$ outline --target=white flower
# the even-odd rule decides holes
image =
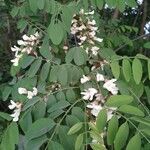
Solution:
[[[9,109],[11,109],[11,110],[15,108],[17,105],[13,100],[10,100],[10,103],[12,104],[8,105]]]
[[[28,41],[30,41],[30,36],[29,38],[26,34],[22,36],[23,40]]]
[[[29,91],[27,93],[27,97],[28,99],[32,99],[34,95],[33,92]]]
[[[80,93],[83,95],[83,99],[86,100],[93,100],[94,95],[98,92],[95,88],[90,88],[86,90],[83,90],[85,91]]]
[[[99,83],[99,81],[104,81],[105,80],[103,75],[99,73],[97,73],[96,78],[96,79]]]
[[[95,20],[89,21],[91,20],[88,20],[88,24],[91,25],[96,25],[96,21]]]
[[[19,46],[20,45],[26,46],[27,44],[28,43],[22,40],[18,40],[17,42]]]
[[[95,116],[96,117],[97,117],[99,112],[102,110],[102,106],[100,105],[94,104],[96,103],[90,103],[92,104],[88,104],[87,107],[88,108],[92,109],[91,110],[91,114]]]
[[[18,89],[18,93],[21,94],[27,94],[28,93],[27,89],[21,87],[19,88]]]
[[[88,37],[84,36],[80,38],[81,41],[85,41],[87,38]]]
[[[94,13],[94,9],[93,11],[85,13],[83,14],[88,15],[93,15]]]
[[[17,102],[16,103],[12,100],[9,102],[11,103],[8,107],[10,108],[8,109],[12,109],[10,110],[14,109],[14,112],[9,116],[13,117],[13,121],[16,122],[20,119],[19,118],[21,110],[21,103]]]
[[[114,95],[116,95],[117,94],[119,89],[118,88],[114,82],[116,82],[116,79],[112,79],[105,82],[107,83],[104,83],[103,88],[107,89],[109,91]]]
[[[96,99],[94,100],[98,101],[102,101],[100,102],[104,103],[104,98],[102,94],[100,93],[99,93],[95,95]]]
[[[22,54],[18,55],[13,59],[10,61],[12,62],[14,66],[18,66],[20,58],[22,57]]]
[[[96,56],[98,52],[99,48],[100,47],[95,46],[91,48],[92,54]]]
[[[90,77],[88,77],[84,75],[83,76],[80,80],[80,81],[82,84],[85,83],[90,80]]]
[[[37,88],[35,87],[33,87],[33,95],[36,96],[38,92]]]
[[[103,40],[103,39],[95,37],[94,36],[94,40],[100,42],[104,41]]]
[[[92,39],[96,34],[96,32],[94,31],[90,32],[89,31],[89,35]],[[95,40],[95,39],[94,38],[94,40]]]

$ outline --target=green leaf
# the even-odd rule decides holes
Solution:
[[[115,1],[117,0],[106,0],[106,2],[109,7],[109,8],[116,7],[117,2]]]
[[[96,0],[96,6],[101,10],[102,9],[104,4],[104,0]]]
[[[14,6],[11,11],[10,13],[12,17],[14,17],[18,14],[19,10],[19,7]]]
[[[41,55],[48,60],[51,60],[52,58],[51,50],[49,44],[49,40],[47,36],[44,38],[41,48],[40,47],[40,51],[39,49]]]
[[[48,28],[48,34],[51,40],[55,45],[59,45],[62,41],[64,36],[64,30],[60,22],[59,22],[55,24],[53,23],[51,23]]]
[[[66,97],[69,102],[74,102],[76,100],[76,96],[74,91],[72,90],[74,89],[68,89],[66,92]]]
[[[59,143],[58,142],[50,141],[48,145],[48,150],[64,150],[63,146]]]
[[[129,131],[129,127],[127,122],[126,122],[120,126],[115,138],[114,142],[114,146],[115,150],[121,150],[125,145],[128,137]]]
[[[85,55],[87,55],[85,51],[81,48],[80,47],[76,47],[76,49],[74,55],[74,60],[75,64],[79,66],[84,64],[86,61]]]
[[[44,101],[40,101],[37,103],[36,104],[32,111],[33,116],[34,120],[41,119],[39,118],[44,118],[45,117],[46,109],[46,103]]]
[[[131,7],[136,7],[137,5],[136,1],[134,0],[126,0],[127,5]]]
[[[61,65],[58,73],[58,81],[63,85],[67,85],[68,79],[68,73],[66,68],[65,65]]]
[[[42,145],[43,144],[47,141],[47,137],[45,135],[40,137],[39,137],[31,140],[27,142],[26,146],[25,147],[26,150],[39,150]]]
[[[133,117],[129,118],[135,121],[143,124],[149,127],[150,129],[150,120],[149,122],[150,118],[147,119],[147,118]]]
[[[122,13],[125,9],[126,3],[125,4],[124,0],[117,0],[117,7]]]
[[[132,72],[131,65],[128,59],[123,59],[122,64],[122,66],[123,74],[127,82],[129,82],[132,75]]]
[[[66,63],[69,63],[73,60],[75,52],[76,52],[76,47],[72,48],[67,52],[65,59]]]
[[[133,76],[136,83],[137,84],[139,84],[141,80],[143,72],[141,61],[139,59],[135,58],[133,61],[132,66]]]
[[[49,74],[50,66],[51,66],[50,62],[46,62],[48,63],[43,64],[40,74],[40,79],[41,81],[45,81],[47,78]]]
[[[39,58],[33,62],[29,70],[28,71],[28,76],[31,78],[35,76],[35,75],[38,71],[41,65],[42,61],[42,60],[43,59]]]
[[[61,100],[55,104],[46,111],[50,113],[59,109],[63,109],[69,106],[70,104],[70,103],[64,100]]]
[[[24,69],[28,67],[35,59],[35,57],[26,55],[24,55],[20,63],[21,63],[21,67]]]
[[[43,9],[45,4],[45,0],[37,0],[37,5],[40,10],[42,10]]]
[[[83,134],[82,134],[78,135],[78,136],[75,143],[75,150],[81,150],[81,148],[83,145]]]
[[[23,132],[26,133],[29,128],[30,128],[32,124],[32,120],[31,109],[29,109],[25,111],[21,117],[20,121],[19,119],[19,124]]]
[[[39,101],[42,99],[39,97],[33,97],[32,100],[28,100],[27,103],[26,102],[22,109],[22,111],[24,111],[30,107],[34,105]]]
[[[2,95],[3,101],[6,101],[11,93],[12,89],[10,86],[5,86],[4,90],[2,91]]]
[[[99,132],[103,132],[102,131],[104,128],[106,124],[107,120],[107,110],[104,109],[100,111],[97,117],[96,124],[96,126]]]
[[[71,127],[67,134],[70,135],[74,134],[80,130],[83,126],[83,124],[84,123],[80,122],[78,123],[77,123],[73,126]]]
[[[35,14],[37,10],[37,0],[29,0],[29,4],[31,9]]]
[[[117,107],[127,104],[131,103],[133,101],[133,97],[128,95],[112,95],[114,96],[110,96],[105,104],[110,107]]]
[[[56,124],[49,118],[41,118],[37,120],[31,125],[31,126],[28,131],[27,130],[25,137],[26,135],[27,140],[31,140],[31,139],[39,137],[50,131],[54,126]]]
[[[102,48],[99,52],[99,54],[100,56],[108,61],[110,61],[112,57],[112,56],[116,56],[116,54],[112,49],[108,48]]]
[[[145,115],[141,110],[136,107],[129,105],[124,105],[120,107],[119,107],[118,111],[122,111],[121,112],[134,115],[141,116],[143,117]]]
[[[150,49],[150,42],[148,42],[144,44],[144,48]]]
[[[17,75],[17,74],[20,70],[20,66],[13,66],[12,64],[10,72],[11,76],[15,77],[14,76],[16,75]]]
[[[13,150],[15,149],[15,145],[18,144],[19,140],[19,133],[17,123],[13,122],[7,127],[7,128],[3,135],[0,147],[1,150]]]
[[[131,138],[126,148],[126,150],[141,150],[141,139],[139,134],[137,134]]]
[[[118,130],[118,123],[119,125],[117,116],[114,115],[108,123],[107,137],[107,141],[108,145],[112,145],[114,141],[116,134]]]
[[[150,60],[148,60],[148,75],[150,81]]]
[[[112,72],[115,78],[118,79],[120,75],[120,69],[119,62],[117,61],[112,61],[112,63],[110,64]]]
[[[52,82],[56,82],[58,78],[58,75],[57,74],[59,70],[59,66],[53,66],[50,72],[49,81]]]
[[[0,117],[8,121],[11,121],[12,119],[12,118],[9,114],[2,112],[0,112]]]

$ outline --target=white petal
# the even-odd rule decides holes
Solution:
[[[105,80],[103,75],[98,73],[97,72],[96,79],[98,81],[104,81]]]
[[[27,94],[28,93],[27,89],[21,87],[19,88],[18,89],[18,93],[21,94]]]
[[[30,99],[32,99],[34,95],[33,92],[29,91],[28,92],[27,98]]]
[[[11,109],[11,110],[15,108],[17,104],[12,100],[10,100],[10,103],[12,104],[8,105],[9,109]]]
[[[33,87],[33,95],[36,96],[38,92],[37,88],[35,87]]]

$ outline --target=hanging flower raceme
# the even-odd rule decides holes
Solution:
[[[25,94],[26,94],[28,99],[32,99],[33,97],[37,95],[38,91],[36,87],[33,87],[33,91],[29,91],[25,88],[20,87],[19,89],[18,87],[18,93],[22,95]]]
[[[18,66],[19,62],[19,61],[23,55],[23,53],[25,53],[29,54],[33,51],[33,47],[37,45],[39,42],[39,40],[40,36],[38,32],[37,32],[33,35],[27,36],[26,34],[22,36],[22,39],[24,40],[18,40],[17,43],[19,46],[19,47],[17,46],[11,47],[12,52],[15,52],[15,58],[10,61],[12,62],[14,66]]]
[[[22,104],[19,102],[14,102],[12,99],[10,102],[11,104],[7,107],[11,110],[14,110],[12,114],[9,116],[13,117],[13,121],[16,122],[19,120],[20,112],[21,112],[21,108]]]
[[[79,14],[75,14],[72,20],[71,30],[71,34],[73,34],[76,39],[77,37],[77,40],[75,40],[79,46],[85,48],[85,49],[88,54],[91,53],[93,55],[97,56],[99,49],[99,47],[95,46],[97,41],[101,43],[104,40],[96,36],[98,29],[98,27],[96,25],[96,21],[94,19],[93,14],[94,16],[94,11],[89,12],[85,12],[83,11],[85,10],[81,9]],[[88,44],[88,46],[82,45],[84,44]],[[86,19],[83,19],[84,18]]]

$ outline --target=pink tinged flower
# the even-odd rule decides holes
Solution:
[[[82,84],[88,82],[90,79],[91,78],[84,75],[83,76],[80,80],[80,81]]]
[[[93,100],[94,95],[98,92],[95,88],[90,88],[86,90],[83,91],[85,92],[81,92],[81,95],[83,95],[83,99],[86,100],[91,100],[89,101]]]
[[[99,73],[97,73],[96,78],[96,79],[99,83],[99,81],[104,81],[105,80],[103,75]]]
[[[115,83],[113,82],[116,82],[116,79],[113,79],[106,81],[103,86],[103,88],[107,89],[109,91],[114,95],[118,94],[118,90],[119,90]]]
[[[27,94],[28,93],[27,89],[21,87],[19,88],[18,89],[18,93],[21,94]]]

